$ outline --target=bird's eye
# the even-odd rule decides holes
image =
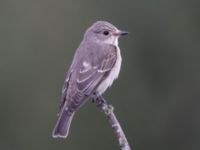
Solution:
[[[104,31],[103,34],[107,36],[108,34],[109,36],[109,31]]]

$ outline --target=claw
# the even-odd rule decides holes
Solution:
[[[95,93],[92,98],[92,102],[96,103],[99,108],[101,106],[108,103],[106,101],[102,96],[97,96]]]

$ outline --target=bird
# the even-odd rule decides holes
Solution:
[[[59,107],[58,118],[52,133],[52,138],[67,138],[69,132],[70,126],[72,119],[79,108],[83,106],[88,100],[90,98],[96,98],[101,97],[108,87],[110,87],[115,79],[118,77],[120,71],[122,59],[118,42],[119,37],[129,34],[127,33],[129,32],[120,30],[112,24],[106,21],[96,21],[87,29],[79,46],[76,51],[71,65],[67,73],[62,90],[62,93]]]

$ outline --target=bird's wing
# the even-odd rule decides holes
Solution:
[[[61,104],[60,105],[60,109],[63,107],[69,107],[66,109],[70,109],[71,112],[75,111],[78,108],[83,104],[85,99],[93,93],[94,91],[98,86],[107,76],[113,67],[117,59],[117,50],[115,46],[111,45],[107,45],[102,49],[98,49],[90,50],[89,53],[86,58],[82,59],[79,64],[78,67],[72,68],[73,72],[69,73],[68,78],[64,84],[63,88]],[[73,78],[75,80],[70,83],[70,78]]]
[[[69,87],[69,80],[72,72],[70,67],[69,71],[66,76],[62,89],[62,93],[60,101],[59,109],[59,113],[62,108],[66,100],[68,85]]]
[[[83,61],[77,77],[76,84],[77,82],[77,89],[78,91],[87,95],[90,95],[97,87],[101,81],[105,79],[113,67],[117,59],[117,52],[116,48],[112,45],[106,45],[108,46],[104,46],[103,49],[98,49],[99,51],[99,53],[94,51],[89,55],[87,60]]]

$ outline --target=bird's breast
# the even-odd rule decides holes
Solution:
[[[97,89],[97,93],[100,95],[105,92],[106,89],[111,86],[113,82],[118,76],[120,71],[122,59],[119,47],[117,45],[117,58],[116,62],[114,66],[110,72],[107,78],[103,80],[101,84],[99,85]]]

